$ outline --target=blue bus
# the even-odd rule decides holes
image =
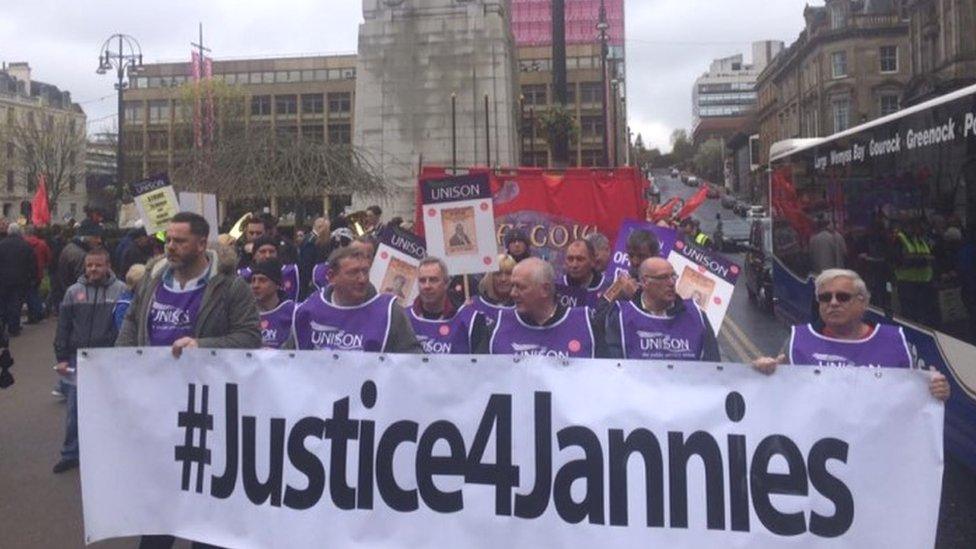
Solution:
[[[790,323],[809,322],[815,314],[813,277],[825,264],[822,245],[810,246],[811,239],[823,243],[822,230],[843,239],[836,245],[844,267],[858,271],[870,288],[872,320],[902,325],[914,353],[917,367],[935,366],[949,377],[953,392],[947,407],[945,439],[948,453],[976,471],[976,271],[974,267],[974,244],[976,240],[976,86],[971,86],[825,138],[782,141],[771,147],[769,170],[769,201],[772,217],[774,309],[778,317]]]

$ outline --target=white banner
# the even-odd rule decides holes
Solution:
[[[596,360],[563,361],[543,357],[391,356],[314,352],[191,350],[175,361],[167,349],[102,349],[81,353],[79,364],[81,468],[86,543],[119,536],[165,533],[227,547],[345,547],[353,545],[413,547],[853,547],[918,548],[934,546],[942,473],[943,406],[927,394],[927,373],[906,370],[785,368],[768,378],[744,366]]]

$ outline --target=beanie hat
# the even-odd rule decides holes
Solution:
[[[521,229],[512,229],[506,233],[504,241],[506,248],[513,242],[518,241],[524,242],[527,247],[531,247],[531,243],[526,232]]]
[[[270,259],[254,264],[251,268],[252,276],[258,274],[265,276],[279,286],[282,284],[282,276],[281,272],[282,268],[282,264],[276,259]]]
[[[268,236],[263,236],[255,240],[251,249],[252,253],[256,253],[261,247],[269,245],[273,246],[278,251],[279,244],[276,240]]]

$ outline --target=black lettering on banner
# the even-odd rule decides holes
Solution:
[[[330,471],[329,486],[332,500],[338,509],[349,510],[356,508],[355,490],[346,483],[346,476],[348,451],[348,441],[358,439],[359,421],[349,419],[349,397],[333,402],[333,416],[325,420],[325,438],[331,441]]]
[[[305,447],[305,440],[310,437],[321,440],[325,429],[325,421],[316,417],[305,417],[297,422],[290,432],[288,438],[288,457],[291,464],[308,479],[307,488],[300,490],[295,488],[290,485],[286,486],[283,501],[286,507],[297,510],[309,509],[318,503],[324,491],[325,477],[325,471],[322,463],[316,455]]]
[[[432,510],[443,513],[457,512],[463,509],[463,500],[462,491],[443,492],[439,490],[433,480],[433,476],[442,475],[464,476],[466,463],[464,441],[460,430],[453,424],[447,421],[437,421],[430,425],[424,432],[418,444],[416,467],[416,475],[419,492],[424,501]],[[433,456],[434,448],[439,439],[447,442],[450,452],[450,456]]]
[[[551,393],[545,392],[536,392],[534,400],[534,419],[535,429],[534,433],[535,447],[535,480],[533,488],[530,493],[526,495],[516,494],[514,512],[516,517],[527,519],[532,519],[540,517],[548,507],[551,494],[552,474],[552,452]]]
[[[609,434],[609,488],[610,524],[614,526],[628,526],[628,486],[627,467],[630,457],[634,454],[640,454],[644,464],[645,492],[647,513],[646,522],[647,527],[664,527],[664,478],[662,452],[658,440],[649,430],[641,428],[633,431],[625,438],[621,429],[610,429]]]
[[[556,475],[553,488],[553,498],[557,512],[561,518],[570,523],[578,523],[587,518],[590,524],[604,524],[603,493],[603,453],[598,437],[589,429],[579,426],[563,428],[557,434],[559,449],[563,450],[571,446],[579,446],[584,452],[584,459],[569,461],[560,468]],[[573,483],[578,480],[585,480],[585,494],[581,502],[574,501],[571,492]]]
[[[810,480],[815,490],[828,499],[834,504],[835,512],[832,517],[825,517],[815,512],[811,513],[809,528],[810,532],[818,536],[829,538],[839,537],[848,531],[854,520],[854,500],[849,488],[839,479],[827,471],[826,464],[828,460],[836,460],[846,464],[848,455],[848,443],[834,438],[825,438],[815,443],[810,450],[808,459]]]
[[[282,494],[283,460],[285,428],[285,420],[281,418],[271,418],[270,423],[269,468],[267,479],[263,482],[258,479],[256,463],[256,418],[252,416],[243,416],[242,421],[243,438],[242,461],[243,484],[246,495],[251,502],[258,505],[270,500],[271,506],[280,507]]]
[[[391,509],[402,512],[409,512],[418,510],[417,489],[407,490],[400,487],[396,482],[393,465],[396,449],[403,442],[417,442],[418,424],[412,421],[399,421],[392,424],[381,436],[377,451],[376,470],[377,483],[380,494],[384,501]]]
[[[715,439],[708,432],[696,431],[685,440],[682,432],[669,432],[670,524],[671,528],[688,528],[687,464],[691,457],[697,455],[702,461],[704,467],[706,482],[706,517],[707,529],[724,530],[724,494],[721,452]]]
[[[806,496],[808,492],[807,476],[802,454],[793,441],[783,435],[772,435],[761,441],[753,456],[751,467],[751,484],[753,505],[760,520],[767,529],[776,534],[786,536],[798,535],[807,531],[803,512],[789,513],[782,513],[774,507],[769,497],[772,494]],[[787,461],[788,473],[784,474],[768,472],[768,467],[771,460],[776,455],[782,456]]]
[[[304,417],[288,426],[286,418],[243,416],[238,384],[225,384],[225,465],[222,474],[210,476],[210,496],[227,500],[238,487],[238,476],[245,495],[253,504],[306,510],[322,503],[328,479],[329,499],[338,510],[374,509],[374,485],[388,508],[406,513],[418,510],[420,502],[437,513],[456,513],[464,510],[464,485],[473,484],[495,487],[495,515],[531,520],[543,516],[552,502],[557,515],[567,523],[607,524],[605,502],[609,503],[610,526],[629,527],[628,492],[642,485],[627,476],[631,457],[640,456],[647,513],[643,521],[648,528],[665,528],[665,489],[668,494],[669,528],[689,529],[688,470],[693,457],[701,461],[705,484],[706,527],[710,530],[725,530],[725,500],[728,495],[730,530],[749,533],[752,509],[765,530],[779,536],[796,536],[807,533],[824,538],[842,537],[852,527],[855,511],[854,495],[842,479],[850,444],[835,437],[815,441],[806,457],[790,437],[780,434],[764,437],[750,457],[745,434],[727,433],[727,465],[712,433],[668,431],[666,451],[653,431],[638,427],[628,433],[619,428],[608,428],[606,455],[599,434],[584,425],[572,425],[556,431],[557,448],[553,444],[553,400],[551,392],[534,392],[532,424],[534,447],[533,482],[526,493],[514,493],[520,482],[520,467],[513,462],[513,395],[491,394],[467,451],[464,427],[447,420],[435,420],[422,430],[417,421],[399,420],[379,430],[373,420],[351,418],[350,396],[334,400],[330,418]],[[194,465],[200,478],[209,462],[206,432],[212,430],[213,417],[208,408],[208,385],[201,386],[198,406],[196,384],[189,384],[186,408],[176,415],[184,440],[175,447],[174,458],[182,470],[180,489],[201,494],[202,479],[194,487],[189,478]],[[811,487],[835,506],[832,516],[802,512],[784,513],[774,506],[771,495],[808,497]],[[744,420],[746,404],[741,394],[733,391],[726,396],[725,413],[732,426]],[[367,411],[377,403],[377,385],[369,379],[361,386],[360,401]],[[417,487],[409,488],[397,481],[396,470],[407,470],[413,464]],[[283,487],[285,458],[297,474],[305,477]],[[768,467],[777,455],[785,460],[787,472],[771,472]],[[434,477],[453,477],[456,490],[443,491]],[[257,471],[257,453],[268,451],[268,471]],[[268,436],[257,445],[257,422],[268,422]],[[565,460],[566,451],[582,450],[581,459]],[[348,468],[356,467],[354,486],[347,483]],[[565,462],[554,472],[556,451]],[[401,448],[401,467],[394,467]],[[727,491],[723,474],[728,471]]]
[[[239,416],[238,407],[238,384],[226,384],[225,389],[225,419],[226,427],[225,436],[226,440],[225,465],[224,475],[211,477],[211,496],[221,499],[227,499],[235,489],[237,481],[238,465],[238,420]]]
[[[518,482],[518,467],[512,466],[512,408],[511,395],[501,395],[493,394],[490,398],[474,438],[467,460],[467,467],[464,482],[472,484],[494,485],[496,490],[496,515],[503,516],[511,515],[512,490]],[[491,464],[482,462],[493,429],[495,433],[495,462]],[[535,399],[539,398],[538,392]]]

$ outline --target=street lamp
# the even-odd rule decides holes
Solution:
[[[122,193],[124,157],[123,143],[124,121],[124,114],[123,91],[127,86],[125,79],[127,73],[138,71],[142,66],[142,56],[141,47],[136,39],[128,35],[122,34],[114,34],[105,41],[100,49],[99,64],[96,73],[100,75],[107,74],[111,69],[116,69],[117,81],[115,86],[117,91],[118,125],[116,159],[116,190],[120,197]],[[117,41],[117,49],[113,43]]]
[[[618,163],[618,146],[619,144],[617,130],[618,120],[617,107],[619,80],[615,78],[611,80],[612,98],[611,102],[612,114],[611,119],[612,123],[610,135],[612,136],[613,142],[612,150],[613,150],[611,167],[616,168]]]
[[[602,91],[601,96],[602,112],[604,123],[603,140],[603,166],[609,166],[609,142],[608,138],[609,128],[609,117],[607,101],[608,88],[607,77],[608,35],[609,26],[607,19],[605,0],[601,0],[599,14],[599,21],[596,26],[601,48],[600,58],[601,68],[601,81]]]

